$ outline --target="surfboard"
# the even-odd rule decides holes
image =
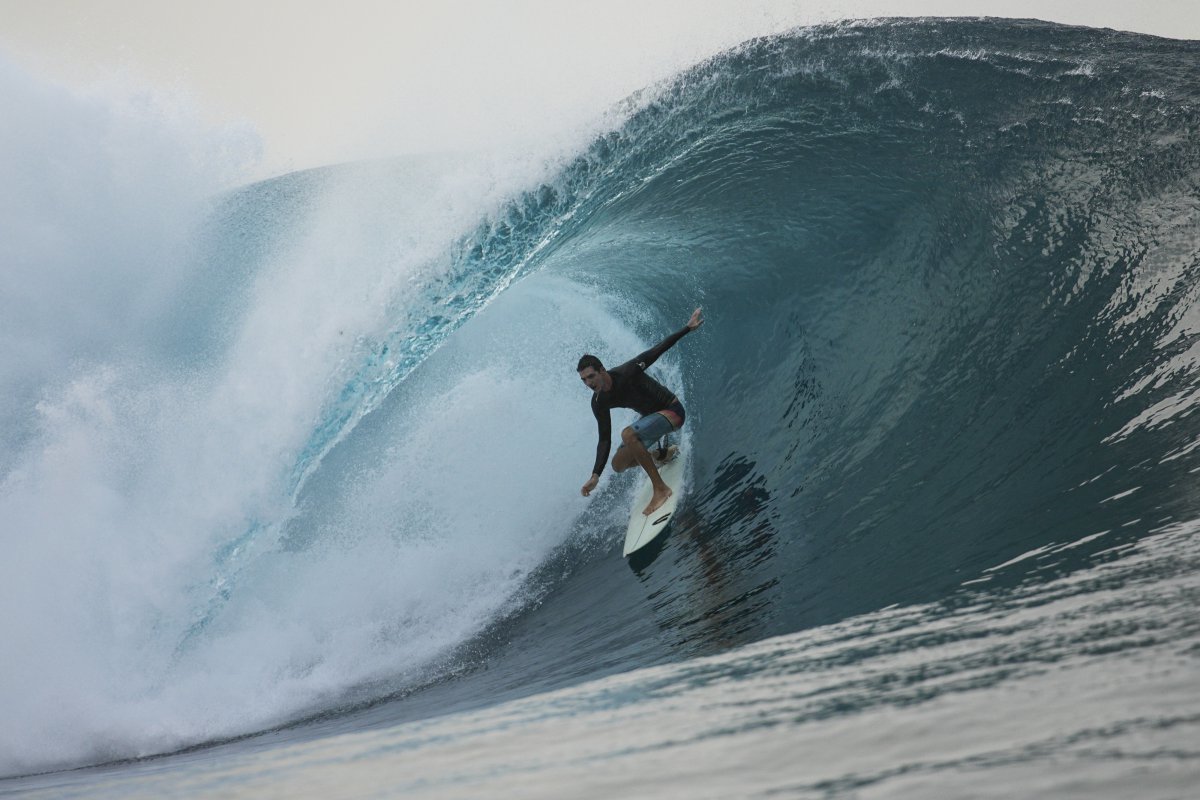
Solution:
[[[672,490],[672,494],[662,506],[648,516],[642,513],[652,496],[652,486],[648,477],[644,477],[632,504],[629,524],[625,538],[623,555],[628,556],[648,544],[664,531],[673,517],[682,495],[683,473],[683,459],[677,447],[673,447],[667,461],[658,465],[659,473],[663,480]]]

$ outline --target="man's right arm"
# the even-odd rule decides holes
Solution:
[[[581,492],[584,496],[588,496],[598,483],[600,476],[607,461],[611,446],[611,417],[609,408],[598,408],[593,399],[592,409],[597,421],[598,433],[598,440],[595,460],[591,477],[584,485]]]
[[[593,475],[598,477],[602,472],[607,461],[611,446],[611,416],[609,408],[600,408],[593,402],[592,408],[597,421],[598,439],[596,454],[593,471]]]

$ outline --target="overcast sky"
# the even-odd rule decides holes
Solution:
[[[366,0],[211,0],[185,3],[156,0],[0,0],[0,50],[27,70],[70,85],[87,85],[119,74],[136,83],[188,95],[210,123],[247,122],[264,141],[263,174],[367,157],[481,145],[497,137],[526,138],[547,126],[566,125],[587,119],[636,89],[741,40],[807,23],[847,17],[896,16],[990,16],[1025,17],[1200,40],[1200,3],[1181,0],[929,0],[608,0],[602,3],[559,0],[444,0],[437,2]]]

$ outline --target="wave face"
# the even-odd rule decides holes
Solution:
[[[549,148],[514,166],[459,159],[358,166],[288,176],[224,197],[171,253],[180,275],[152,311],[114,332],[103,352],[86,351],[68,369],[5,372],[40,402],[7,406],[1,507],[11,557],[0,568],[6,640],[15,644],[2,704],[4,773],[158,752],[366,706],[350,726],[488,704],[640,666],[687,659],[897,605],[978,600],[1018,584],[1046,580],[1118,558],[1125,547],[1200,517],[1200,46],[1114,32],[988,20],[838,24],[747,43],[633,99],[613,127],[566,160]],[[681,325],[702,304],[709,322],[664,357],[659,373],[688,406],[689,489],[670,535],[632,571],[618,558],[633,476],[606,477],[598,497],[577,496],[594,456],[594,424],[572,367],[582,351],[616,364]],[[90,328],[5,334],[29,345],[51,341],[57,353],[89,338]],[[129,287],[116,309],[152,307]]]

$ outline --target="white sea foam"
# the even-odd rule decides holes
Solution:
[[[577,379],[556,348],[561,316],[528,313],[517,342],[484,364],[426,368],[429,391],[389,424],[387,452],[365,481],[337,488],[343,514],[325,513],[321,536],[301,550],[281,550],[288,520],[309,511],[294,507],[288,476],[323,412],[339,397],[369,342],[381,339],[442,263],[448,246],[521,189],[549,177],[592,134],[580,127],[516,158],[447,158],[392,180],[372,181],[370,167],[333,174],[299,223],[300,233],[268,253],[233,306],[215,309],[224,332],[220,350],[199,363],[172,358],[152,336],[189,304],[184,291],[217,265],[196,263],[193,234],[213,195],[254,152],[252,133],[207,130],[174,102],[126,90],[71,93],[0,63],[0,97],[27,112],[0,139],[0,176],[10,188],[0,209],[2,426],[0,603],[13,610],[0,624],[6,655],[0,666],[0,774],[146,753],[253,730],[340,697],[362,681],[401,680],[517,602],[522,579],[569,530],[592,445],[547,461],[547,442],[591,439],[586,413],[563,414],[556,404],[568,386],[577,401]],[[574,336],[605,320],[580,308]],[[631,338],[610,320],[607,336]]]

